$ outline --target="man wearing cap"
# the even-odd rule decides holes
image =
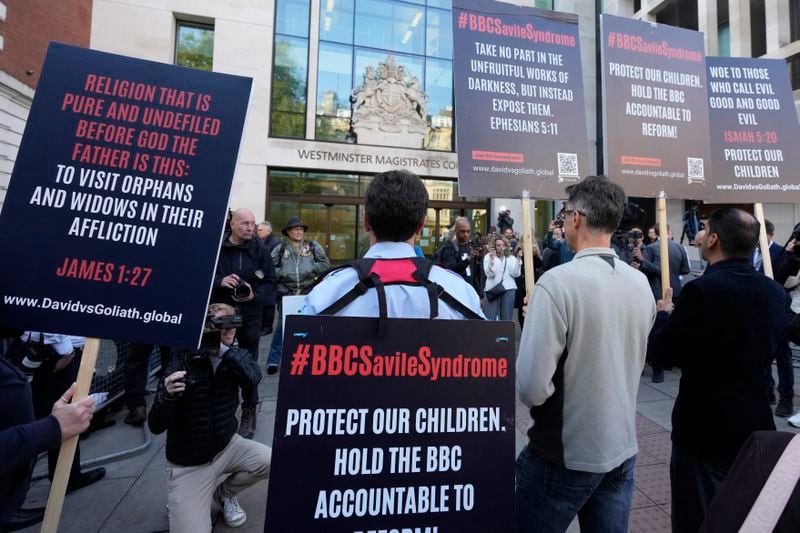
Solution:
[[[257,362],[263,309],[263,305],[275,290],[275,277],[273,265],[268,252],[259,239],[255,237],[256,224],[254,214],[249,209],[238,209],[232,213],[229,225],[232,233],[222,242],[210,301],[224,303],[239,308],[242,318],[242,326],[237,331],[238,347],[248,351]],[[256,413],[259,399],[257,388],[244,386],[242,390],[242,416],[239,434],[245,438],[252,438],[256,427]]]
[[[272,258],[278,283],[278,296],[291,295],[297,295],[312,284],[317,276],[330,268],[330,262],[322,246],[313,239],[309,240],[304,238],[308,227],[300,217],[291,217],[282,231],[283,235],[287,237],[287,241],[273,249]],[[278,320],[271,344],[267,365],[267,374],[274,374],[278,372],[282,349],[282,306],[279,306]]]

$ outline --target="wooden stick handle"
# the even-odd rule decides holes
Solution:
[[[524,192],[522,202],[522,213],[523,227],[522,236],[524,269],[526,298],[530,298],[534,288],[535,277],[533,255],[533,247],[534,243],[530,212],[531,201]]]
[[[75,452],[77,447],[79,435],[61,443],[58,460],[50,490],[44,519],[41,530],[42,533],[53,533],[57,532]],[[100,344],[100,340],[95,338],[87,338],[84,348],[78,373],[76,389],[71,402],[73,403],[86,397],[89,393]]]
[[[766,233],[765,221],[763,207],[763,203],[754,203],[754,214],[760,224],[759,243],[762,259],[764,274],[774,280],[773,270],[773,266],[771,262],[771,257],[769,251],[769,244],[768,237]]]
[[[658,197],[657,202],[659,233],[660,264],[661,268],[661,296],[663,300],[666,296],[666,292],[670,285],[669,259],[668,252],[668,239],[667,218],[666,199],[662,192],[662,195]]]

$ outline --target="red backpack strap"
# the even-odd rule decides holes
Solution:
[[[353,261],[334,270],[349,267],[355,268],[358,274],[358,284],[326,308],[319,312],[319,315],[335,315],[358,298],[364,295],[369,288],[376,288],[379,308],[379,335],[385,330],[385,320],[388,316],[388,308],[384,286],[398,284],[424,286],[428,292],[430,307],[430,318],[437,318],[440,299],[469,319],[484,320],[481,316],[455,298],[442,287],[429,279],[429,274],[435,263],[423,257],[413,257],[409,258],[387,259],[364,258]]]

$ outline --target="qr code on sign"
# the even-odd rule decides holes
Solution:
[[[704,180],[704,160],[701,158],[687,157],[688,171],[688,178],[691,180],[695,179],[699,179]]]
[[[579,176],[577,153],[557,153],[558,163],[558,173],[559,177],[569,177],[578,178]]]

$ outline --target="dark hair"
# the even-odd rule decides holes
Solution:
[[[708,220],[708,232],[716,234],[719,238],[721,251],[726,258],[749,258],[752,254],[759,239],[760,225],[757,219],[745,211],[735,208],[726,207],[717,209],[712,212]]]
[[[773,223],[769,220],[765,219],[764,223],[765,225],[765,231],[768,236],[773,236],[775,231],[775,228]]]
[[[365,192],[365,213],[370,227],[378,241],[404,242],[411,238],[420,227],[427,212],[428,202],[428,193],[420,178],[415,174],[405,170],[394,170],[376,174]]]
[[[601,176],[589,176],[580,182],[566,188],[568,199],[574,209],[586,215],[587,224],[590,229],[602,231],[606,233],[613,233],[619,226],[624,211],[625,199],[624,190],[620,186]]]

